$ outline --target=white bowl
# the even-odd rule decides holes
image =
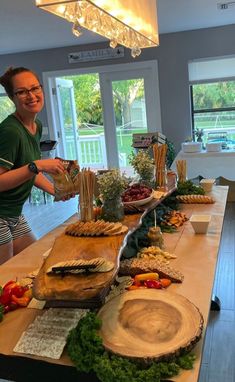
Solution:
[[[184,153],[188,153],[199,152],[202,150],[202,142],[184,142],[180,145],[182,146],[182,150]]]
[[[206,192],[210,192],[212,189],[214,182],[215,184],[215,179],[203,179],[200,181],[200,185],[204,190]]]
[[[222,143],[220,142],[208,142],[210,143],[206,143],[206,150],[209,152],[217,152],[221,151],[222,147]]]
[[[128,205],[141,206],[146,204],[152,200],[154,196],[154,190],[148,198],[147,198],[134,201],[127,202],[123,202],[124,207],[126,205]]]
[[[211,220],[211,215],[192,215],[190,219],[189,220],[196,234],[200,234],[203,233],[203,234],[207,233],[208,227]]]

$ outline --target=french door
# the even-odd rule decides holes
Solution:
[[[57,154],[67,159],[77,159],[82,166],[88,166],[92,168],[120,168],[128,172],[130,168],[128,157],[132,150],[132,134],[161,131],[161,120],[158,84],[157,61],[144,63],[115,65],[93,68],[89,70],[77,70],[61,72],[55,74],[49,73],[44,74],[44,81],[51,96],[46,96],[46,101],[49,121],[54,131],[50,131],[50,135],[59,141]]]
[[[122,169],[127,170],[129,166],[128,157],[132,150],[132,133],[143,133],[161,131],[160,106],[158,111],[156,100],[158,96],[154,97],[154,93],[157,93],[156,89],[153,89],[152,82],[152,72],[148,69],[136,70],[120,71],[100,74],[100,81],[102,92],[102,98],[104,123],[106,142],[106,149],[108,161],[110,167],[119,167]],[[122,103],[119,108],[115,107],[118,103]]]
[[[59,140],[59,155],[64,158],[69,159],[77,159],[79,162],[79,139],[77,127],[77,115],[75,102],[73,81],[71,80],[60,78],[55,78],[54,91],[56,98],[58,118],[59,122],[57,125],[57,136]]]

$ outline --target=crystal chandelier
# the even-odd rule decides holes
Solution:
[[[82,27],[104,36],[110,40],[110,45],[113,49],[119,44],[131,49],[131,53],[133,57],[140,55],[142,48],[154,47],[159,45],[158,27],[157,18],[157,7],[156,0],[36,0],[36,6],[63,18],[72,23],[72,30],[73,34],[79,37],[82,33]]]

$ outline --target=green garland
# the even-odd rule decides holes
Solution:
[[[150,227],[154,226],[154,211],[152,210],[143,218],[141,226],[128,237],[126,245],[122,252],[122,259],[126,259],[137,256],[137,254],[141,248],[149,246],[149,240],[147,236]],[[176,228],[165,224],[164,221],[166,215],[172,211],[172,207],[176,210],[178,204],[175,197],[169,202],[169,206],[167,201],[171,198],[169,197],[156,207],[156,211],[157,225],[160,226],[162,232],[166,232],[171,233],[176,232]]]
[[[101,327],[102,323],[95,313],[90,312],[80,320],[76,328],[71,330],[67,340],[68,354],[79,372],[94,372],[101,382],[159,382],[164,378],[171,377],[178,374],[181,368],[186,369],[192,369],[195,356],[191,354],[186,354],[176,358],[170,362],[153,362],[147,366],[122,357],[110,354],[103,347],[101,338],[97,333]]]

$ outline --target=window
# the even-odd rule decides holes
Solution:
[[[14,105],[10,99],[9,99],[4,90],[2,86],[0,86],[0,122],[2,122],[9,114],[13,113],[15,109]]]
[[[203,133],[203,139],[204,143],[210,140],[217,141],[215,140],[225,141],[228,143],[235,144],[235,81],[221,81],[219,82],[207,83],[191,85],[192,113],[192,118],[193,134],[202,129]]]
[[[235,145],[235,56],[227,56],[225,57],[209,58],[206,60],[192,60],[189,64],[189,77],[191,98],[193,135],[195,138],[196,133],[202,130],[204,144],[208,140],[221,140]]]

